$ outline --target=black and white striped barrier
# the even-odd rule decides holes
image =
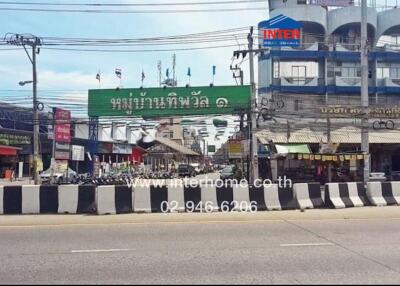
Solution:
[[[133,193],[132,188],[125,185],[114,185],[112,186],[99,186],[96,191],[97,210],[97,214],[112,214],[133,213]]]
[[[58,186],[54,185],[44,185],[40,186],[1,186],[0,189],[1,202],[0,207],[0,213],[5,214],[36,214],[57,213],[58,205]]]
[[[396,205],[400,205],[400,182],[369,182],[367,185],[367,194],[368,198],[372,204],[372,205],[377,206]]]
[[[287,210],[296,209],[297,204],[294,198],[293,189],[289,187],[285,188],[281,188],[276,184],[260,187],[255,187],[251,186],[249,190],[250,196],[250,200],[257,202],[258,210],[260,211],[269,210],[267,211],[278,210]]]
[[[260,211],[267,210],[287,210],[296,208],[296,202],[291,188],[282,189],[275,185],[255,188],[243,185],[227,186],[221,186],[203,185],[201,186],[169,186],[155,187],[157,186],[136,187],[134,191],[134,212],[193,212],[240,211],[251,211],[255,208]]]
[[[58,188],[58,197],[59,201],[58,206],[58,213],[80,214],[89,213],[96,213],[96,186],[92,185],[84,185],[80,186],[76,185],[59,185]]]
[[[325,206],[332,207],[337,209],[342,208],[356,207],[360,207],[369,205],[369,201],[366,194],[366,190],[363,183],[351,182],[347,183],[329,183],[325,185]]]
[[[318,183],[297,183],[293,185],[294,195],[297,202],[299,208],[302,209],[307,209],[320,208],[324,206],[324,203],[322,199],[320,184]]]

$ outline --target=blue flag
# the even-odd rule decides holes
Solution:
[[[187,73],[187,76],[191,77],[191,70],[189,66]]]
[[[216,66],[213,66],[213,75],[217,74],[216,73]]]

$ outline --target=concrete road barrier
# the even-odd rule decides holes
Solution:
[[[395,205],[400,205],[400,182],[369,182],[367,186],[367,195],[369,200],[371,201],[372,205],[378,206]]]
[[[0,213],[7,214],[37,214],[56,213],[58,208],[58,186],[54,185],[44,185],[40,186],[28,185],[23,186],[2,186],[0,193],[2,202],[1,203]]]
[[[112,214],[133,213],[133,191],[130,187],[122,185],[116,185],[114,186],[101,186],[97,187],[96,194],[97,210],[97,214]]]
[[[370,204],[366,194],[366,190],[363,183],[351,182],[347,183],[329,183],[325,185],[325,202],[326,206],[336,208],[360,207],[365,206]]]
[[[96,186],[92,185],[84,185],[80,186],[76,185],[59,185],[58,188],[58,195],[59,203],[57,212],[62,214],[65,213],[73,214],[96,213]]]
[[[307,209],[320,208],[324,206],[324,203],[322,199],[320,185],[319,183],[297,183],[293,185],[294,195],[297,202],[299,208],[302,209]]]

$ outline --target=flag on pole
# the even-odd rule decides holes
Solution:
[[[166,72],[166,77],[169,78],[169,69],[167,67]]]
[[[212,70],[212,85],[214,85],[216,71],[216,67],[217,66],[213,65]]]
[[[120,79],[122,78],[122,70],[120,68],[116,68],[115,71],[116,76]]]
[[[143,85],[143,82],[145,78],[145,74],[143,70],[142,69],[141,80]]]
[[[187,76],[191,77],[191,68],[189,67],[187,72]]]
[[[101,79],[100,70],[96,75],[96,80],[100,81],[99,82],[100,84]]]

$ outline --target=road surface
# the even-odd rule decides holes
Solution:
[[[85,284],[101,283],[178,284],[219,284],[223,283],[242,284],[254,283],[281,284],[321,284],[400,283],[400,207],[395,207],[336,210],[322,210],[279,212],[220,214],[155,214],[108,216],[77,216],[73,215],[37,216],[0,216],[0,284],[40,283]]]

